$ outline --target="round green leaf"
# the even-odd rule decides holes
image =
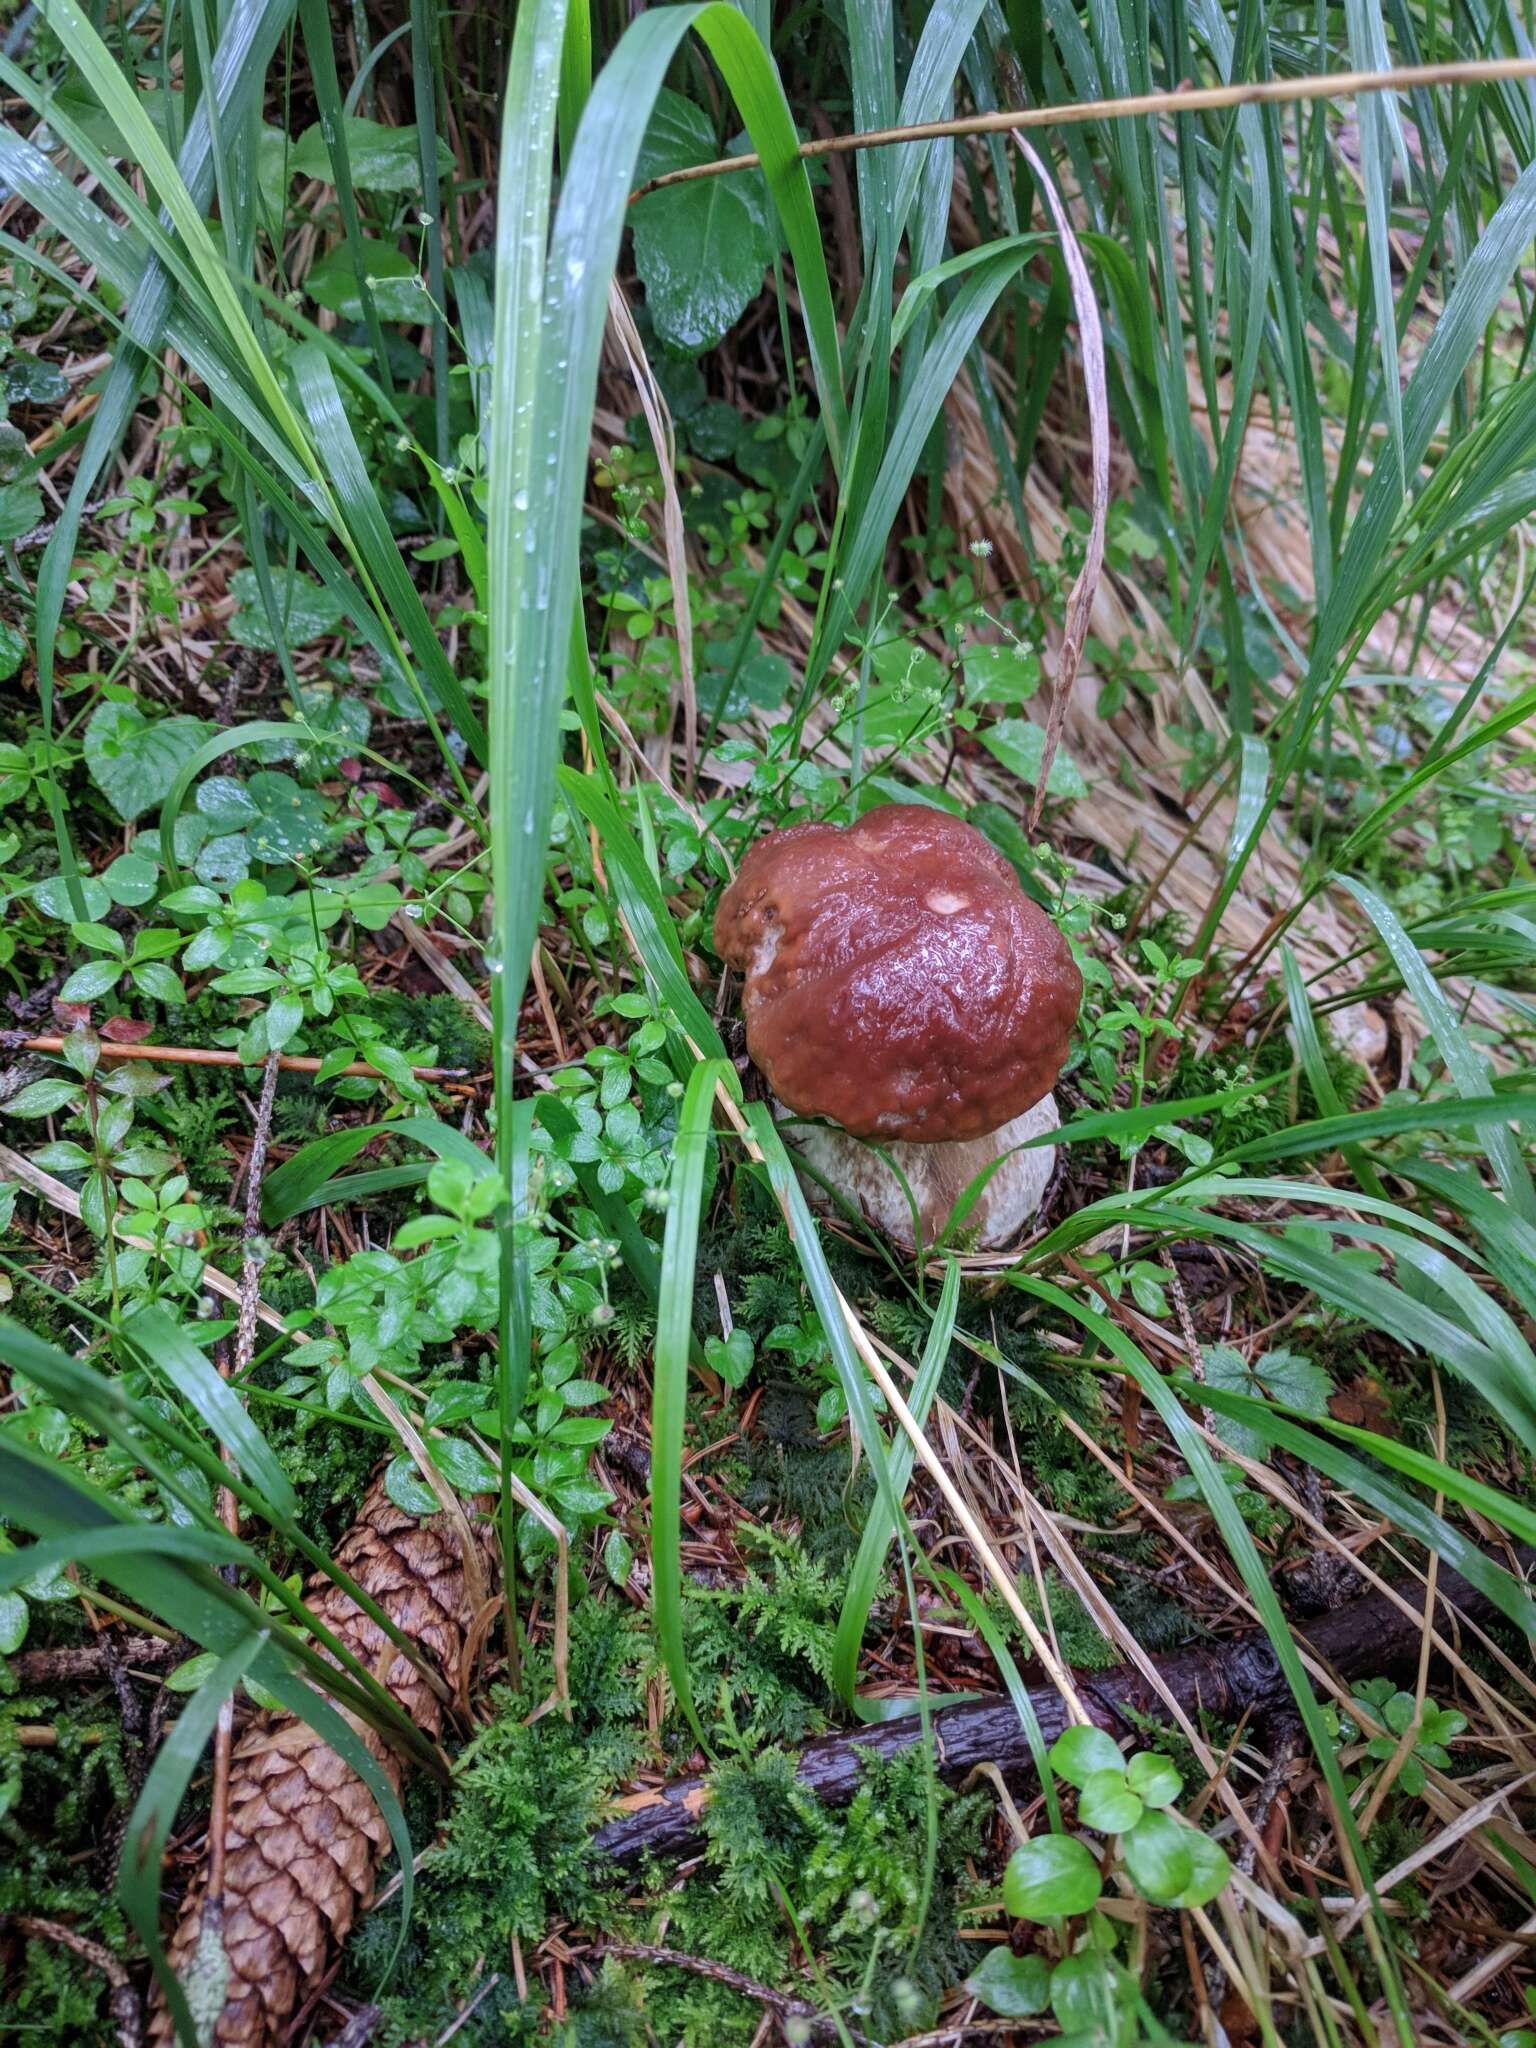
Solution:
[[[1037,1921],[1085,1912],[1096,1902],[1103,1888],[1097,1862],[1084,1844],[1073,1837],[1062,1835],[1043,1835],[1024,1843],[1010,1858],[1003,1881],[1003,1901],[1008,1912],[1016,1917]]]
[[[1109,1770],[1124,1771],[1124,1761],[1116,1741],[1105,1731],[1092,1725],[1073,1725],[1064,1731],[1050,1749],[1048,1759],[1057,1776],[1081,1788],[1093,1773]]]
[[[149,902],[154,897],[159,871],[154,863],[137,854],[124,854],[117,857],[104,871],[100,879],[115,904],[133,907]]]
[[[1040,1955],[1019,1956],[1000,1945],[989,1950],[981,1965],[965,1982],[965,1990],[999,2016],[1006,2018],[1033,2016],[1046,2010],[1050,1997],[1051,1965]]]
[[[1170,1760],[1160,1754],[1145,1752],[1132,1756],[1127,1767],[1127,1779],[1130,1787],[1147,1807],[1167,1807],[1177,1799],[1182,1788],[1180,1774]]]
[[[1191,1829],[1184,1829],[1193,1866],[1193,1877],[1172,1903],[1181,1908],[1189,1909],[1207,1904],[1223,1890],[1231,1875],[1230,1861],[1220,1845],[1207,1836]]]
[[[1125,1771],[1114,1769],[1091,1773],[1081,1789],[1077,1813],[1083,1825],[1103,1833],[1119,1833],[1135,1826],[1144,1812],[1143,1800],[1129,1787]]]
[[[1199,1838],[1195,1831],[1180,1824],[1164,1811],[1147,1811],[1133,1828],[1121,1836],[1121,1851],[1127,1872],[1139,1892],[1154,1904],[1172,1906],[1194,1881],[1195,1867],[1192,1845]]]

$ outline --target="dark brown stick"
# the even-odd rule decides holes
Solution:
[[[1209,1649],[1188,1650],[1158,1661],[1162,1679],[1181,1707],[1233,1720],[1245,1712],[1258,1721],[1290,1701],[1290,1690],[1267,1636],[1254,1632]],[[1344,1679],[1390,1674],[1415,1662],[1423,1636],[1423,1619],[1376,1592],[1339,1606],[1296,1632],[1302,1647]],[[634,1798],[594,1836],[594,1846],[618,1865],[649,1855],[680,1859],[703,1847],[703,1811],[709,1799],[708,1777],[699,1773]],[[1034,1767],[1019,1715],[1006,1697],[990,1697],[938,1708],[931,1716],[939,1776],[959,1783],[981,1763],[995,1764],[1007,1778],[1027,1777]],[[817,1738],[801,1749],[799,1781],[827,1805],[842,1805],[854,1798],[869,1757],[894,1758],[921,1740],[920,1718],[914,1713],[897,1720]],[[1167,1719],[1166,1703],[1133,1665],[1075,1677],[1077,1690],[1093,1720],[1117,1735],[1132,1734],[1135,1719]],[[1493,1601],[1457,1573],[1442,1568],[1437,1589],[1439,1612],[1453,1625],[1456,1614],[1482,1624],[1497,1615]],[[1050,1686],[1029,1695],[1048,1745],[1067,1722],[1059,1694]],[[1522,1568],[1536,1563],[1536,1551],[1517,1552]]]
[[[21,1692],[89,1679],[110,1677],[113,1658],[119,1654],[123,1665],[154,1669],[180,1661],[189,1651],[180,1638],[163,1639],[137,1634],[119,1638],[115,1647],[104,1640],[89,1645],[42,1648],[22,1652],[6,1660]]]

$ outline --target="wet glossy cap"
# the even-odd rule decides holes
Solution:
[[[828,1117],[858,1136],[939,1144],[993,1132],[1050,1093],[1066,1055],[1083,985],[1064,936],[1022,890],[1010,864],[969,824],[923,805],[890,805],[873,809],[851,827],[804,824],[768,834],[751,848],[719,905],[714,928],[716,950],[745,977],[743,1004],[749,1052],[781,1101],[801,1115]]]

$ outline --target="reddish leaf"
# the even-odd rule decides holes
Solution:
[[[150,1021],[137,1020],[122,1016],[115,1016],[104,1020],[100,1028],[102,1037],[116,1043],[125,1044],[141,1044],[150,1038],[154,1027]]]

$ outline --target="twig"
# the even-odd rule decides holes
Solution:
[[[246,1167],[246,1194],[243,1227],[243,1252],[234,1361],[235,1377],[242,1381],[252,1364],[255,1346],[259,1284],[262,1265],[261,1197],[281,1055],[269,1052],[253,1130],[253,1140]]]
[[[107,1058],[140,1059],[176,1064],[242,1067],[251,1064],[233,1050],[118,1043],[102,1038],[99,1043],[100,1056]],[[0,1032],[0,1049],[62,1054],[65,1042],[62,1036],[28,1037],[11,1032]],[[277,1055],[277,1066],[281,1071],[318,1073],[324,1062],[315,1056]],[[469,1070],[432,1067],[414,1067],[410,1070],[415,1079],[432,1081],[463,1080]],[[334,1072],[333,1078],[352,1077],[382,1078],[378,1069],[360,1060]]]
[[[1245,1710],[1259,1717],[1285,1708],[1292,1695],[1268,1636],[1255,1630],[1208,1648],[1188,1650],[1157,1660],[1163,1687],[1155,1690],[1133,1664],[1076,1676],[1076,1691],[1093,1723],[1119,1735],[1134,1734],[1147,1719],[1166,1720],[1168,1693],[1188,1710],[1236,1720]],[[1337,1607],[1296,1632],[1315,1670],[1329,1669],[1344,1678],[1411,1668],[1419,1655],[1423,1621],[1415,1607],[1375,1592]],[[699,1773],[632,1795],[595,1836],[595,1848],[625,1865],[645,1855],[678,1857],[698,1852],[710,1779]],[[1033,1769],[1033,1754],[1018,1712],[1006,1697],[989,1697],[938,1707],[929,1718],[942,1780],[959,1783],[980,1763],[993,1762],[1008,1779],[1026,1780]],[[796,1772],[801,1786],[828,1805],[846,1805],[864,1782],[869,1760],[899,1756],[923,1738],[920,1719],[914,1714],[815,1739],[801,1749]],[[1487,1621],[1496,1612],[1490,1599],[1455,1572],[1441,1569],[1438,1598],[1469,1620]],[[1030,1698],[1047,1743],[1068,1725],[1062,1697],[1054,1685],[1030,1689]],[[1536,1559],[1536,1551],[1517,1551],[1522,1566]]]
[[[599,1953],[603,1955],[681,1970],[722,1985],[762,2004],[780,2017],[792,2017],[809,2021],[814,2028],[829,2032],[838,2025],[831,2015],[810,2001],[771,1988],[719,1962],[668,1947],[626,1942],[607,1942]],[[866,2037],[845,2025],[846,2037],[862,2048],[872,2048]]]
[[[22,1693],[71,1682],[111,1676],[111,1664],[152,1669],[178,1661],[182,1654],[181,1640],[136,1634],[118,1638],[110,1646],[107,1637],[89,1645],[43,1648],[22,1652],[6,1660],[8,1667]]]
[[[1536,78],[1536,57],[1516,57],[1304,75],[1292,80],[1270,79],[1210,87],[1183,87],[1098,101],[1079,101],[1054,106],[1013,108],[948,119],[811,139],[798,145],[797,156],[808,159],[925,140],[1074,125],[1152,115],[1181,115],[1261,104],[1284,104],[1438,86],[1510,83]],[[760,155],[748,153],[662,174],[632,191],[629,204],[663,187],[761,167]]]
[[[233,1363],[234,1378],[243,1380],[254,1358],[262,1255],[260,1201],[279,1071],[278,1053],[269,1052],[253,1127],[252,1145],[247,1159],[242,1261]],[[234,1735],[235,1695],[230,1690],[221,1702],[215,1731],[208,1839],[208,1874],[201,1933],[205,1939],[222,1938],[224,1916],[226,1844],[229,1831],[231,1765]],[[220,1488],[219,1507],[223,1523],[232,1537],[240,1537],[240,1507],[232,1487]],[[232,1375],[229,1354],[222,1346],[218,1370],[226,1380]],[[220,1451],[226,1466],[234,1463],[227,1444]]]
[[[73,1954],[99,1972],[110,1986],[110,2004],[121,2048],[142,2048],[142,2017],[138,1999],[125,1967],[104,1948],[61,1923],[28,1915],[12,1914],[0,1916],[27,1938],[49,1941]]]

